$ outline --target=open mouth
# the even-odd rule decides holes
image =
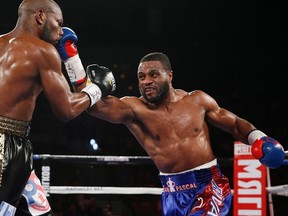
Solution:
[[[155,88],[151,87],[147,87],[146,89],[145,87],[145,93],[147,94],[151,94],[155,92]]]

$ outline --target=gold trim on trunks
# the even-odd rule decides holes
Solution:
[[[0,133],[6,134],[10,134],[22,137],[24,137],[28,136],[30,129],[30,122],[22,121],[17,120],[8,118],[3,116],[0,116]]]

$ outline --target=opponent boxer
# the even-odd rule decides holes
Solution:
[[[208,123],[229,133],[237,140],[252,145],[253,155],[265,165],[271,168],[279,168],[285,156],[283,148],[275,139],[267,136],[248,121],[219,106],[213,98],[201,90],[196,90],[189,92],[179,89],[174,89],[172,85],[173,72],[169,58],[164,53],[154,52],[146,55],[140,61],[137,74],[141,97],[124,97],[119,99],[113,96],[109,96],[100,100],[87,111],[93,116],[114,123],[124,123],[155,163],[160,172],[160,177],[164,190],[162,194],[162,212],[164,216],[211,215],[228,215],[232,197],[228,179],[222,174],[211,147],[208,128]],[[88,76],[92,82],[99,83],[98,74],[103,73],[103,69],[95,65],[88,65],[87,70]]]
[[[101,99],[87,110],[92,116],[114,123],[126,125],[149,155],[159,170],[159,174],[164,190],[162,194],[162,210],[163,216],[218,215],[228,215],[231,204],[232,196],[228,179],[221,172],[220,167],[214,155],[210,142],[208,123],[229,133],[237,140],[252,145],[252,153],[262,163],[271,168],[280,167],[285,155],[283,148],[275,139],[267,136],[248,121],[225,109],[220,107],[212,97],[200,90],[196,90],[189,92],[179,89],[174,89],[172,83],[173,74],[170,60],[165,54],[158,52],[146,54],[140,61],[137,72],[139,89],[142,97],[125,96],[120,99],[110,95]],[[96,83],[103,83],[103,76],[111,72],[108,68],[95,64],[87,66],[86,71],[90,81]],[[75,88],[78,92],[86,84],[84,83]],[[73,30],[66,34],[74,34]]]
[[[71,93],[69,84],[62,73],[61,59],[55,47],[63,34],[62,25],[63,21],[62,12],[59,6],[52,0],[24,0],[20,5],[18,9],[18,18],[16,26],[12,31],[0,36],[0,74],[1,78],[0,93],[0,215],[7,215],[11,216],[16,215],[53,215],[51,208],[42,188],[39,180],[35,174],[32,163],[32,144],[28,138],[31,121],[35,107],[37,97],[43,91],[56,116],[65,122],[76,117],[99,100],[102,94],[100,88],[94,84],[90,84],[83,88],[81,93]],[[79,83],[86,81],[85,69],[77,66],[80,62],[72,62],[79,74],[83,75]],[[62,49],[62,55],[70,55],[69,50]]]

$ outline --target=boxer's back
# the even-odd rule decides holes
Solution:
[[[31,120],[33,111],[34,111],[36,99],[41,91],[39,75],[37,68],[37,49],[32,38],[27,35],[16,36],[12,31],[8,34],[0,36],[0,102],[0,115],[19,120],[27,121]]]

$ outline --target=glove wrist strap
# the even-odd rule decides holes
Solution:
[[[248,142],[251,146],[257,139],[263,138],[261,137],[267,136],[266,134],[261,131],[256,129],[256,130],[251,131],[249,135],[248,136]]]
[[[87,94],[89,96],[90,100],[90,105],[89,107],[93,106],[97,101],[101,99],[102,95],[102,93],[100,89],[97,85],[93,84],[88,84],[86,87],[81,90],[81,92],[83,92]]]
[[[72,85],[76,86],[82,84],[85,80],[86,82],[86,73],[78,54],[72,57],[71,57],[64,61],[65,68],[67,72],[69,79]]]

